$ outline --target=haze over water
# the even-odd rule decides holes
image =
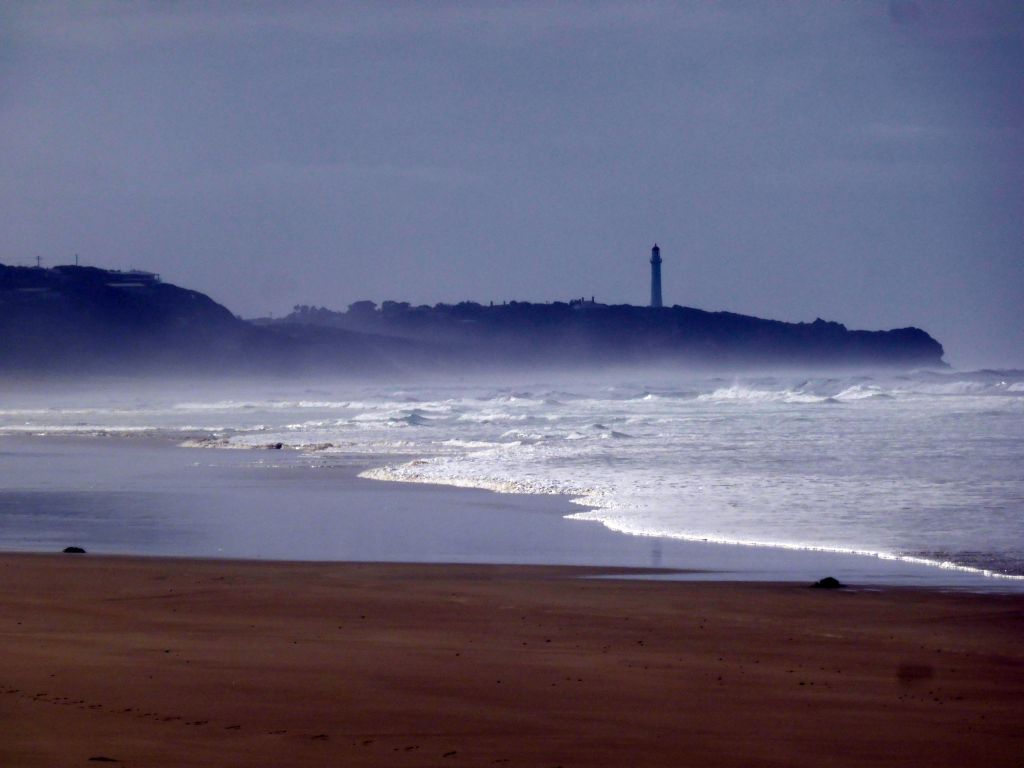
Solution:
[[[487,488],[499,491],[573,494],[584,506],[576,516],[627,534],[869,553],[1024,577],[1024,372],[984,371],[974,373],[815,377],[769,375],[754,377],[686,377],[638,373],[600,380],[540,376],[513,384],[476,381],[418,383],[400,387],[349,383],[205,385],[188,390],[155,386],[133,390],[136,394],[27,393],[7,398],[0,414],[0,434],[169,434],[194,449],[262,449],[279,443],[313,463],[343,461],[352,454],[391,455],[388,463],[363,474],[372,478]]]

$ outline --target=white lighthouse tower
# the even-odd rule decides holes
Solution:
[[[651,267],[651,296],[650,307],[661,308],[663,305],[662,299],[661,276],[661,265],[662,261],[659,247],[656,243],[652,248],[650,261]]]

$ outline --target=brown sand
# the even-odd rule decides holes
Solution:
[[[906,590],[822,592],[800,586],[579,579],[584,569],[526,567],[260,563],[29,555],[0,555],[0,766],[86,766],[108,758],[126,766],[680,766],[837,765],[1024,766],[1024,596],[962,595]]]

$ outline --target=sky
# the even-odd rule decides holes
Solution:
[[[650,246],[661,245],[665,303],[807,322],[819,317],[863,329],[921,326],[943,343],[954,367],[1024,367],[1024,5],[1016,0],[807,0],[688,2],[174,2],[11,2],[0,3],[0,263],[84,264],[155,271],[171,282],[203,291],[244,317],[285,314],[297,303],[343,309],[353,301],[552,301],[584,296],[608,303],[648,303]]]

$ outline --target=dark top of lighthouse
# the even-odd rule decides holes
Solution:
[[[651,268],[651,297],[650,306],[656,308],[662,307],[661,268],[662,261],[659,248],[657,244],[652,247],[650,260]]]

